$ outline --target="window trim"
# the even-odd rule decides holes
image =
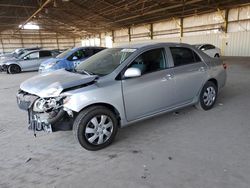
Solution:
[[[160,70],[151,72],[144,74],[143,74],[139,77],[142,77],[149,74],[165,70],[170,68],[169,66],[168,68],[168,63],[169,59],[168,61],[167,56],[166,46],[163,46],[159,47],[154,47],[146,49],[137,54],[128,64],[124,67],[116,77],[115,80],[119,80],[134,79],[132,78],[125,78],[124,76],[125,72],[128,68],[134,61],[135,59],[144,53],[152,50],[161,49],[164,51],[164,56],[165,64],[165,68]]]
[[[169,48],[173,64],[173,67],[169,67],[172,68],[180,67],[190,65],[198,63],[202,63],[200,62],[204,63],[204,61],[202,57],[201,57],[199,53],[197,53],[197,51],[191,48],[184,46],[169,46]],[[192,62],[193,63],[184,64],[177,66],[175,66],[175,64],[173,56],[171,50],[171,48],[185,48],[191,50],[193,55],[194,59],[196,59],[194,53],[200,58],[200,61]]]
[[[34,58],[30,59],[31,58],[25,60],[33,60],[41,58],[40,57],[40,52],[38,51],[34,51],[36,52],[31,52],[25,56],[24,55],[23,59],[31,54],[36,53],[38,53],[38,58]]]

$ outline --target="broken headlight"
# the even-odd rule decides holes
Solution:
[[[60,108],[62,106],[61,101],[62,101],[61,99],[63,98],[59,97],[61,98],[50,98],[48,99],[40,98],[35,101],[33,107],[33,111],[38,112],[45,112],[56,109]]]

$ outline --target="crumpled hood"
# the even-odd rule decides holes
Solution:
[[[46,74],[41,74],[33,77],[25,81],[20,85],[20,89],[31,94],[37,95],[38,96],[42,98],[51,97],[55,97],[59,96],[61,92],[65,89],[89,83],[95,80],[96,76],[85,75],[76,73],[69,72],[63,69],[62,69]]]
[[[0,64],[3,64],[14,61],[18,61],[18,59],[14,57],[4,57],[0,58]]]

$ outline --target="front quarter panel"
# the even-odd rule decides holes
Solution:
[[[69,101],[65,104],[64,103],[64,107],[69,109],[75,112],[79,112],[83,109],[91,105],[100,104],[105,104],[112,105],[118,112],[121,118],[121,120],[125,120],[123,101],[121,87],[121,81],[116,81],[112,80],[114,81],[110,81],[103,83],[97,83],[90,86],[85,87],[75,90],[69,91],[64,93],[65,95],[69,95],[70,97]]]

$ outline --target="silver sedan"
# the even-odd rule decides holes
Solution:
[[[28,51],[21,55],[17,57],[14,57],[5,61],[0,63],[0,69],[3,71],[5,71],[12,74],[19,73],[23,71],[33,71],[38,70],[41,63],[46,60],[59,54],[58,52],[49,50],[31,50],[33,51]]]
[[[39,75],[29,79],[21,84],[17,97],[19,108],[29,111],[29,129],[36,131],[45,130],[43,131],[51,132],[63,129],[72,129],[75,136],[81,145],[88,150],[96,150],[101,149],[109,145],[114,139],[117,132],[118,128],[164,113],[176,110],[187,106],[194,105],[203,110],[209,110],[214,106],[218,93],[225,84],[226,80],[226,65],[219,59],[211,58],[201,51],[187,44],[165,43],[152,43],[146,44],[131,45],[108,49],[102,51],[91,57],[81,64],[72,72],[64,70],[60,70],[44,75]]]

